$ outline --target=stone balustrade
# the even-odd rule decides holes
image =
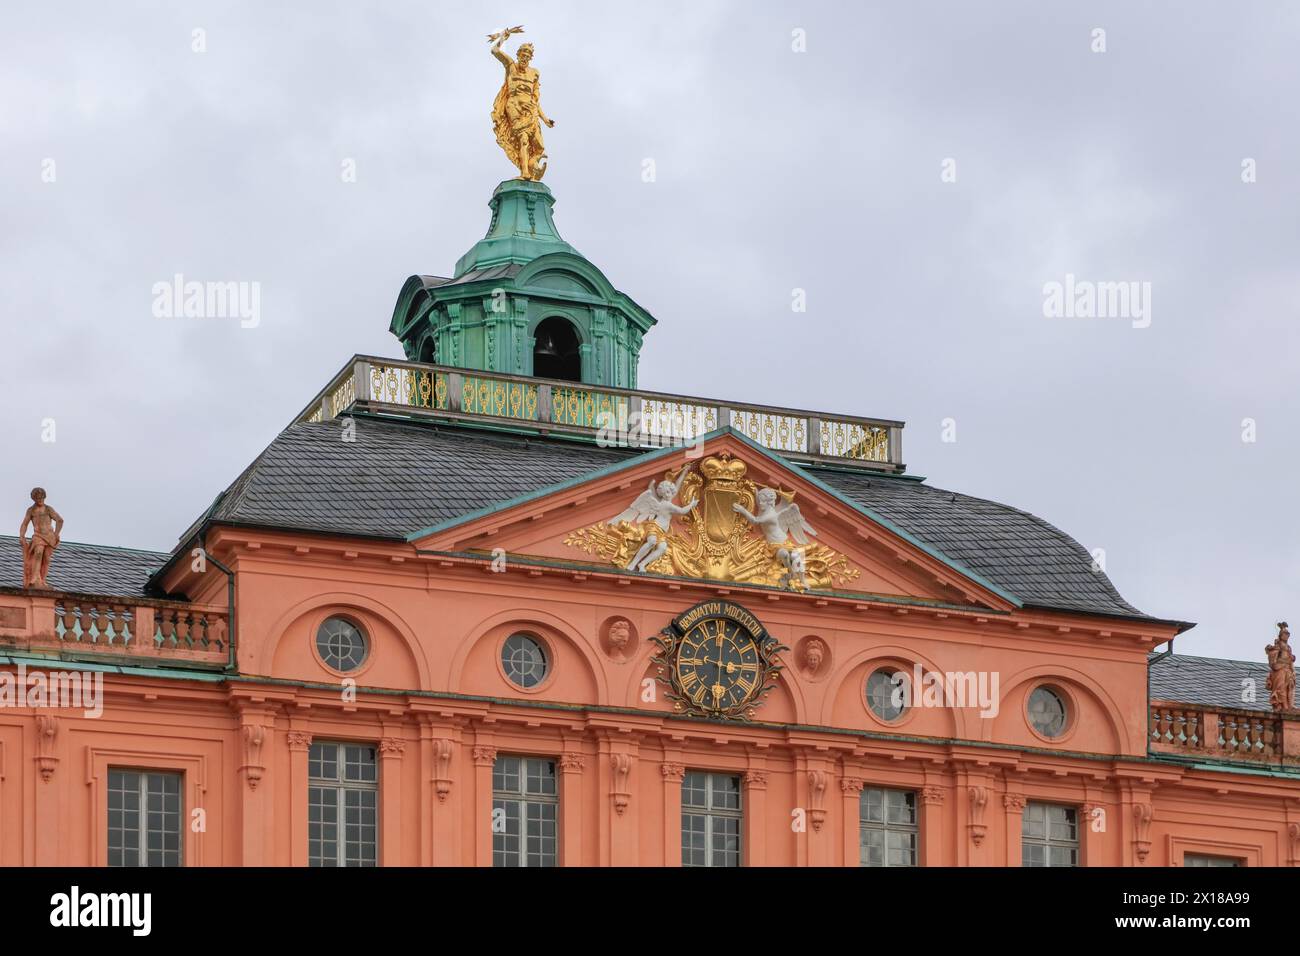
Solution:
[[[903,472],[901,449],[903,422],[847,416],[521,376],[436,365],[358,356],[348,363],[296,418],[303,422],[328,421],[358,410],[425,418],[487,420],[514,427],[528,427],[541,433],[583,436],[600,443],[649,448],[689,444],[717,428],[731,426],[760,445],[797,460],[834,462],[885,472]]]
[[[224,606],[51,592],[13,592],[0,592],[0,653],[11,651],[64,658],[109,658],[147,661],[165,660],[205,666],[226,666],[230,654],[228,609]]]
[[[1152,700],[1149,707],[1148,726],[1149,748],[1152,752],[1219,760],[1248,760],[1252,761],[1300,763],[1300,711],[1283,715],[1273,712],[1200,706]]]

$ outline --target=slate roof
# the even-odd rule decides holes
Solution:
[[[561,440],[453,426],[392,422],[357,416],[354,442],[344,442],[338,421],[293,424],[284,430],[218,501],[210,520],[398,539],[432,525],[578,477],[642,453],[631,449],[607,449]]]
[[[423,529],[644,454],[640,450],[604,448],[569,441],[448,425],[357,417],[354,442],[343,442],[337,421],[289,425],[224,494],[212,511],[210,520],[398,539]],[[916,480],[806,466],[805,471],[849,499],[874,511],[934,549],[1031,606],[1130,617],[1145,616],[1122,598],[1103,573],[1093,571],[1091,555],[1073,539],[1041,519],[1008,506],[939,489]]]
[[[48,581],[52,589],[101,595],[131,597],[144,596],[146,582],[167,560],[168,554],[155,552],[62,541],[52,558]],[[17,536],[0,535],[0,587],[22,587],[22,552]]]
[[[1259,711],[1270,711],[1269,695],[1265,688],[1269,668],[1265,662],[1252,662],[1174,654],[1163,658],[1152,654],[1148,667],[1151,699]],[[1254,682],[1254,702],[1243,701],[1243,681],[1248,679]]]
[[[916,481],[810,468],[804,469],[855,502],[873,510],[964,567],[993,582],[1029,606],[1134,617],[1146,616],[1122,597],[1104,573],[1093,570],[1093,557],[1076,540],[1035,515],[998,503],[948,491]]]

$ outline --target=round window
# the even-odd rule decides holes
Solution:
[[[502,664],[506,675],[510,681],[523,688],[532,688],[538,686],[546,677],[548,670],[548,663],[545,651],[541,644],[532,637],[522,634],[515,634],[506,639],[502,648]]]
[[[367,646],[365,637],[360,628],[348,620],[332,616],[322,623],[316,637],[316,647],[321,660],[328,666],[336,671],[345,672],[354,670],[362,664],[367,655]]]
[[[1043,736],[1051,738],[1059,737],[1065,730],[1067,715],[1065,704],[1061,697],[1051,689],[1039,686],[1031,692],[1028,703],[1028,716],[1032,727]]]
[[[898,719],[906,710],[909,689],[906,685],[906,676],[901,672],[888,669],[881,669],[872,673],[867,679],[865,690],[867,704],[872,713],[881,720],[890,721]]]

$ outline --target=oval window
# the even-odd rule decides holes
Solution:
[[[865,693],[868,707],[875,716],[884,721],[895,721],[906,712],[909,688],[905,686],[907,676],[899,671],[883,668],[872,673],[866,681]]]

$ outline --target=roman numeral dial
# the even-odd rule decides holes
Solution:
[[[656,681],[668,686],[667,698],[678,715],[744,721],[753,719],[765,696],[777,686],[783,666],[778,655],[790,649],[771,636],[756,616],[741,604],[709,599],[683,611],[653,639],[661,651],[650,659],[658,668]]]
[[[675,667],[678,684],[686,697],[702,712],[721,715],[735,712],[752,702],[760,688],[763,665],[759,652],[750,634],[735,622],[719,618],[701,620],[684,634],[678,648]]]

